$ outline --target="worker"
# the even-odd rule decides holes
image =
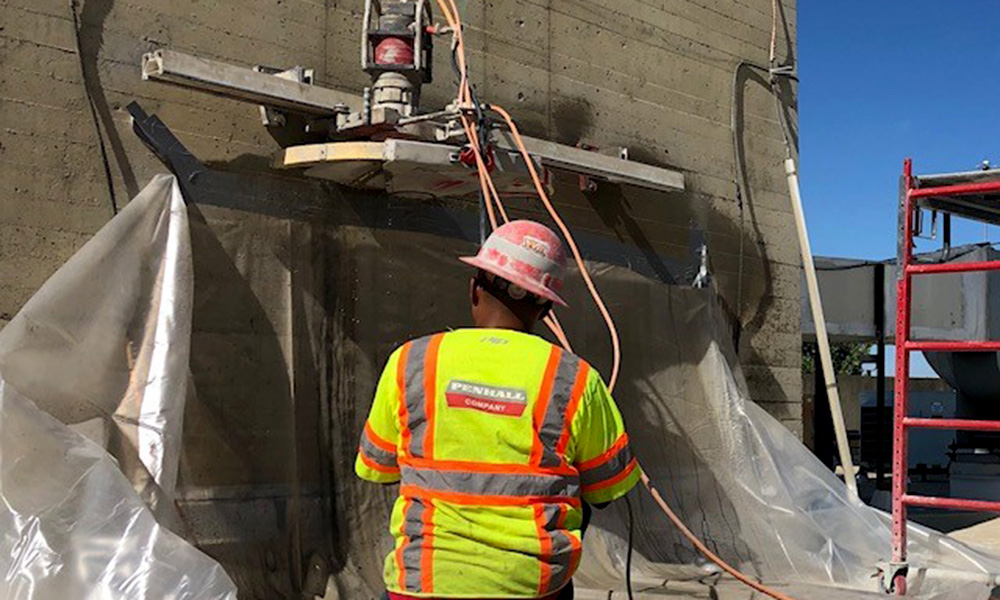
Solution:
[[[388,599],[429,598],[501,599],[538,598],[557,600],[572,597],[571,580],[581,556],[584,502],[602,507],[626,494],[641,477],[618,410],[599,373],[584,360],[530,333],[555,304],[567,305],[558,294],[564,280],[566,255],[558,235],[539,223],[520,220],[496,228],[475,256],[459,259],[478,269],[468,288],[475,327],[438,333],[408,342],[393,352],[383,370],[361,439],[355,470],[362,479],[384,484],[401,483],[389,524],[396,545],[385,561],[384,576]]]

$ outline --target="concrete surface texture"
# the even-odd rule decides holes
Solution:
[[[963,542],[993,553],[1000,553],[1000,519],[994,518],[963,529],[951,532],[950,536]]]
[[[695,221],[708,232],[712,263],[725,296],[744,322],[741,349],[754,397],[795,429],[800,429],[798,254],[780,162],[783,150],[773,104],[759,76],[741,76],[742,125],[750,193],[741,212],[736,196],[729,124],[733,67],[741,58],[766,63],[771,4],[765,0],[662,0],[655,2],[595,0],[459,2],[469,30],[470,59],[481,97],[510,107],[527,132],[570,144],[581,142],[600,147],[628,146],[634,159],[683,169],[691,192],[671,195],[612,189],[589,200],[563,184],[556,198],[574,227],[620,238],[666,256],[686,254],[689,222]],[[77,55],[69,6],[58,0],[5,0],[0,6],[0,183],[0,324],[9,319],[38,285],[110,216],[108,194],[84,88],[89,89],[109,153],[117,202],[125,203],[152,174],[164,170],[129,131],[124,105],[135,99],[160,116],[200,158],[228,170],[261,172],[275,147],[250,106],[139,81],[140,54],[160,45],[239,64],[306,65],[316,68],[320,84],[357,92],[367,81],[356,62],[361,0],[232,0],[164,2],[149,0],[87,0],[80,3],[82,57]],[[795,2],[782,2],[778,35],[779,60],[794,60]],[[442,105],[453,92],[443,51],[438,53],[438,80],[423,94],[426,107]],[[742,248],[743,280],[737,282]],[[794,109],[795,94],[785,97]]]
[[[349,525],[325,522],[324,497],[314,493],[324,476],[325,453],[352,454],[357,439],[318,430],[332,403],[369,402],[367,387],[384,356],[366,356],[348,371],[341,365],[363,346],[351,324],[366,317],[392,320],[393,310],[351,305],[351,287],[326,280],[340,263],[336,256],[316,256],[328,231],[314,227],[315,221],[338,224],[322,207],[361,212],[393,203],[269,170],[270,156],[277,148],[250,105],[139,80],[141,54],[161,46],[238,65],[312,66],[321,85],[357,92],[368,82],[358,63],[362,0],[81,0],[75,4],[80,25],[78,53],[73,14],[66,0],[0,0],[0,326],[4,325],[42,282],[112,216],[109,186],[121,206],[163,167],[132,133],[125,106],[134,99],[165,122],[191,151],[213,169],[239,174],[247,184],[220,201],[191,207],[196,284],[192,369],[198,394],[186,413],[181,489],[188,489],[185,515],[199,543],[221,547],[251,529],[259,543],[222,559],[247,597],[271,597],[318,587],[326,569],[350,569],[308,531]],[[466,44],[480,98],[507,106],[526,133],[573,145],[581,143],[606,149],[627,145],[632,159],[682,170],[689,190],[671,195],[603,184],[592,196],[580,193],[575,176],[556,175],[554,202],[579,235],[632,249],[654,278],[670,279],[670,266],[689,259],[692,228],[706,232],[712,271],[727,307],[740,320],[740,356],[753,398],[795,431],[802,432],[800,260],[781,162],[786,152],[766,79],[745,69],[737,79],[739,142],[745,152],[746,194],[737,200],[730,119],[735,65],[742,60],[767,63],[771,23],[770,0],[458,0],[468,29]],[[437,79],[422,93],[424,107],[443,106],[455,92],[445,51],[435,53]],[[781,0],[777,34],[779,63],[795,60],[795,1]],[[349,335],[314,328],[310,313],[337,315]],[[259,209],[280,205],[308,205],[290,217]],[[421,324],[397,323],[400,339],[422,333]],[[795,123],[795,86],[784,87],[783,99]],[[541,216],[537,205],[518,203],[517,216]],[[106,181],[98,140],[108,149],[111,185]],[[351,272],[342,281],[379,275]],[[594,330],[579,334],[599,338],[596,311]],[[362,242],[382,243],[368,234]]]
[[[768,597],[727,576],[716,581],[685,581],[671,582],[661,588],[647,590],[640,586],[633,586],[633,598],[641,600],[756,600]],[[800,600],[856,600],[884,598],[883,594],[859,592],[855,590],[848,590],[829,587],[801,585],[778,585],[768,584],[776,591]],[[616,592],[600,595],[583,591],[576,594],[577,600],[625,600],[629,596],[624,592]]]

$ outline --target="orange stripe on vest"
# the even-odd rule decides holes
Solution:
[[[396,550],[396,560],[399,572],[398,583],[400,589],[406,589],[406,575],[403,557],[403,551],[409,542],[409,538],[406,534],[405,528],[406,524],[406,515],[409,511],[413,501],[407,498],[404,503],[400,528],[400,533],[403,539],[403,541]]]
[[[405,457],[409,455],[411,434],[409,428],[409,416],[407,408],[406,389],[406,369],[411,343],[408,342],[402,346],[397,365],[396,379],[400,398],[399,415],[401,430],[401,445],[402,453]]]
[[[427,421],[423,453],[425,458],[433,460],[434,453],[434,441],[436,406],[436,381],[439,350],[444,334],[439,332],[431,339],[425,355],[424,374],[424,408]],[[435,508],[432,502],[428,502],[423,513],[423,530],[424,536],[422,545],[421,568],[421,584],[422,592],[428,594],[433,593],[434,514]]]
[[[395,475],[400,473],[400,467],[390,467],[381,465],[370,459],[365,453],[363,447],[359,447],[359,455],[363,463],[369,468],[382,473]]]
[[[622,434],[616,441],[611,448],[601,455],[593,459],[584,462],[578,463],[577,467],[580,472],[591,470],[600,466],[606,463],[610,460],[623,448],[628,445],[629,442],[627,434]]]
[[[563,431],[557,446],[556,451],[558,455],[564,456],[571,434],[571,426],[582,397],[585,388],[589,370],[587,364],[582,360],[580,360],[575,381],[572,389],[571,396],[566,412],[564,420]]]
[[[370,422],[366,421],[364,431],[364,433],[372,443],[372,444],[386,452],[392,453],[396,453],[397,449],[395,445],[382,438],[375,433],[370,424]]]
[[[495,496],[431,490],[412,485],[401,485],[400,494],[406,497],[412,497],[430,500],[439,500],[456,504],[472,506],[523,506],[536,503],[547,504],[555,504],[564,503],[579,509],[581,505],[581,498],[570,496]]]
[[[538,591],[539,595],[545,594],[548,590],[550,583],[552,570],[550,563],[552,555],[552,540],[551,535],[547,529],[547,522],[544,512],[544,506],[536,503],[533,507],[537,533],[540,544],[540,573]]]
[[[592,492],[607,488],[616,484],[627,478],[635,469],[637,466],[637,461],[634,457],[626,468],[616,475],[606,480],[587,486],[582,487],[582,492]]]

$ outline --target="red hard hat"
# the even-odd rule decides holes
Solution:
[[[563,284],[566,262],[566,255],[562,242],[554,232],[542,224],[527,220],[517,220],[504,224],[491,233],[475,257],[460,257],[461,261],[499,277],[541,298],[567,307],[566,303],[558,294]]]

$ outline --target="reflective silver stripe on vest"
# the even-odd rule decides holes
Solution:
[[[552,543],[552,554],[549,560],[551,572],[548,588],[542,593],[553,593],[566,584],[571,576],[570,570],[572,561],[573,547],[567,532],[557,528],[560,511],[559,505],[545,504],[543,508],[543,514],[545,518],[545,529],[550,535]]]
[[[563,352],[557,368],[549,402],[539,430],[539,436],[542,446],[541,466],[552,467],[561,465],[561,460],[556,451],[557,446],[565,425],[566,412],[571,396],[574,383],[578,372],[581,367],[581,360],[570,352]]]
[[[576,497],[580,492],[579,478],[573,476],[530,474],[516,474],[486,473],[419,468],[403,464],[401,470],[402,485],[410,485],[429,490],[454,492],[473,495],[490,496]]]
[[[580,475],[582,485],[586,488],[610,479],[625,470],[634,457],[629,445],[625,445],[607,461],[591,469],[585,471],[581,471]]]
[[[397,457],[396,453],[387,452],[373,443],[365,430],[362,434],[360,445],[361,450],[367,458],[381,466],[394,468],[397,467]]]
[[[411,503],[404,515],[403,532],[406,538],[402,552],[402,561],[404,570],[406,592],[421,592],[421,567],[423,536],[423,516],[426,509],[423,503],[418,499],[411,499]]]
[[[432,336],[427,336],[411,342],[405,369],[405,400],[408,416],[408,427],[411,433],[411,438],[409,451],[412,456],[423,457],[424,442],[427,426],[427,417],[425,409],[424,386],[424,366],[427,350]]]

